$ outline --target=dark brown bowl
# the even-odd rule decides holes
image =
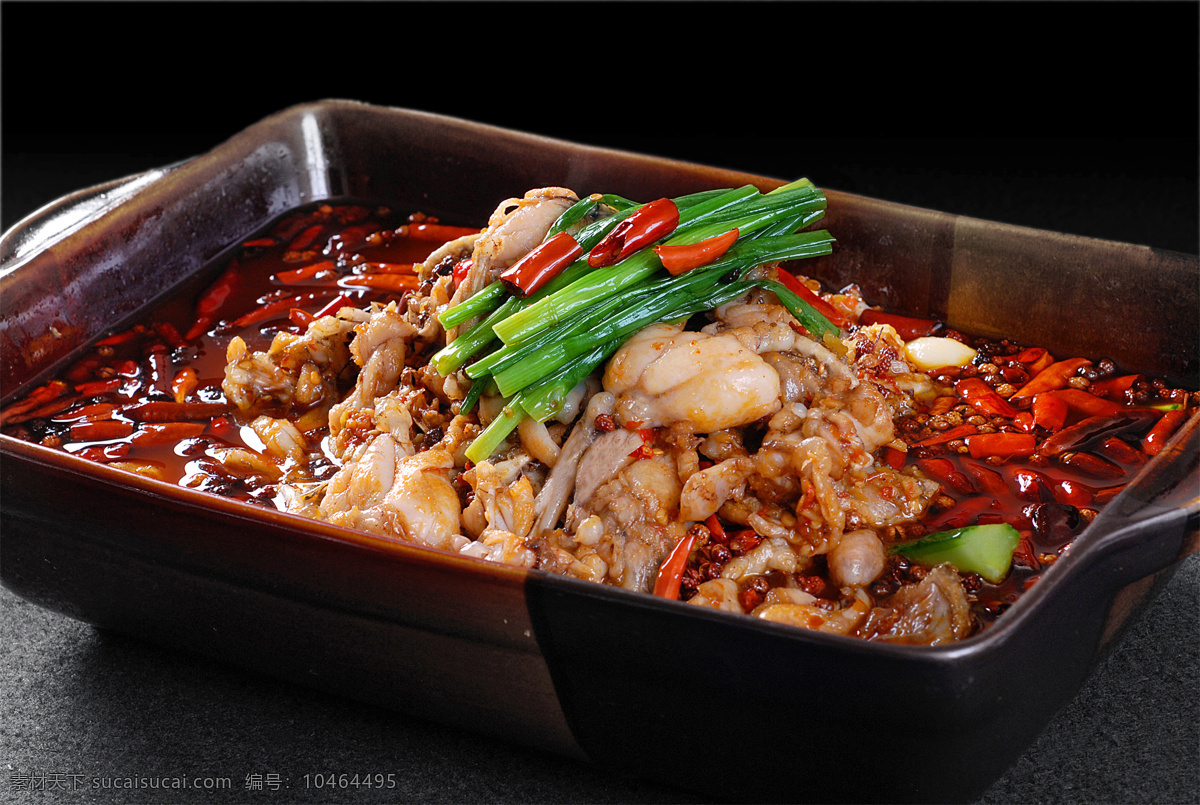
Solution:
[[[1078,539],[1072,551],[990,629],[953,647],[925,648],[873,644],[731,616],[534,571],[527,572],[378,538],[147,479],[7,437],[0,437],[4,584],[29,600],[88,622],[438,720],[721,798],[744,800],[962,800],[976,796],[1001,775],[1080,685],[1099,653],[1158,575],[1194,548],[1200,505],[1200,422],[1194,419]],[[285,109],[194,160],[71,196],[16,225],[0,243],[0,381],[6,399],[53,373],[96,338],[181,285],[203,286],[206,265],[228,245],[294,206],[324,198],[380,199],[461,221],[483,221],[499,199],[550,184],[649,198],[746,183],[773,188],[782,180],[577,145],[405,110],[331,101]],[[1198,260],[1193,256],[991,223],[828,190],[827,226],[838,239],[834,254],[805,267],[834,288],[855,280],[870,301],[973,331],[1046,345],[1061,353],[1111,358],[1127,368],[1198,386]],[[852,735],[864,729],[904,736],[904,750],[875,756],[866,775],[856,751],[797,752],[790,741],[765,742],[735,766],[697,762],[714,736],[737,734],[747,724],[818,724],[823,735]],[[692,729],[697,703],[716,700],[728,706],[706,709],[704,731]],[[45,490],[53,488],[74,507],[50,506]],[[1089,305],[1047,306],[1065,299],[1089,299]],[[913,758],[937,757],[937,773]],[[1111,339],[1117,331],[1141,333],[1137,339]]]

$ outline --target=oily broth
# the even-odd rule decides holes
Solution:
[[[397,298],[397,294],[370,288],[338,284],[388,265],[395,272],[422,262],[442,241],[438,219],[419,214],[406,214],[388,207],[352,203],[316,204],[286,214],[266,228],[243,239],[241,246],[215,261],[204,273],[220,278],[232,265],[237,280],[212,322],[185,339],[196,320],[196,294],[175,294],[162,300],[142,317],[143,323],[103,338],[55,381],[68,389],[46,407],[46,415],[29,418],[19,414],[4,418],[4,432],[106,463],[143,471],[170,482],[265,505],[275,505],[271,492],[229,479],[227,483],[214,482],[212,448],[261,448],[261,442],[249,427],[233,422],[232,409],[222,389],[227,349],[234,336],[242,338],[250,351],[267,349],[278,331],[301,333],[308,324],[288,318],[293,307],[312,315],[341,294],[349,304],[360,307]],[[171,382],[184,370],[195,372],[195,387],[186,399],[213,407],[214,415],[189,422],[205,423],[201,433],[159,443],[147,443],[136,438],[137,421],[122,414],[122,410],[146,403],[175,401]],[[73,427],[105,403],[116,407],[111,420],[130,423],[135,432],[122,436],[99,438],[74,437],[87,428]],[[283,273],[320,263],[330,264],[325,283],[289,284],[278,279]],[[304,299],[261,320],[239,325],[238,318],[273,303],[300,297]],[[107,382],[117,387],[97,394],[86,394],[90,385]],[[458,235],[472,230],[446,227],[445,232]]]
[[[185,486],[268,507],[281,505],[270,481],[235,475],[223,467],[214,452],[230,448],[262,448],[250,426],[238,424],[222,389],[228,345],[234,337],[242,338],[249,352],[267,349],[278,332],[303,333],[309,318],[340,296],[355,307],[404,298],[402,290],[350,284],[365,276],[413,277],[413,268],[449,238],[477,230],[442,226],[436,218],[350,202],[302,207],[247,238],[206,272],[218,280],[231,270],[238,278],[211,321],[196,328],[196,294],[178,294],[153,307],[139,325],[101,340],[54,382],[3,411],[4,433]],[[1008,576],[998,585],[965,575],[973,612],[981,624],[991,623],[1063,555],[1097,510],[1122,488],[1148,457],[1135,449],[1105,454],[1110,470],[1100,478],[1036,457],[998,461],[972,457],[957,443],[922,444],[930,428],[918,416],[910,424],[898,419],[898,432],[911,444],[906,461],[942,483],[942,499],[923,521],[893,539],[913,538],[942,529],[993,522],[1009,522],[1023,534]],[[685,578],[685,590],[741,549],[735,540],[698,550]],[[149,424],[136,415],[140,405],[187,403],[203,410]],[[987,343],[986,359],[1011,369],[1021,348],[1007,342]],[[909,582],[917,569],[893,558],[879,585]],[[175,438],[169,430],[150,444],[138,436],[153,424],[187,424]],[[328,479],[338,467],[327,457],[314,460],[309,470],[313,480]],[[1151,402],[1179,401],[1194,407],[1187,392],[1155,388]],[[194,384],[183,394],[175,385],[183,372],[194,372]],[[303,280],[286,279],[313,266],[325,266]],[[273,311],[249,322],[243,317],[269,308]],[[814,585],[822,571],[820,559],[814,564]],[[90,430],[104,431],[103,438],[85,438]],[[954,332],[954,337],[980,345],[980,341]],[[354,376],[345,378],[343,392],[354,386]],[[976,375],[970,365],[958,373]],[[940,380],[952,387],[955,376]]]

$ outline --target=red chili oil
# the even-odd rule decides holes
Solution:
[[[284,215],[209,268],[215,282],[200,295],[178,295],[153,308],[143,323],[102,338],[59,377],[0,411],[0,428],[5,434],[212,493],[273,507],[272,488],[228,472],[212,453],[230,447],[256,447],[256,436],[236,423],[222,387],[227,345],[240,336],[251,351],[266,349],[278,331],[303,332],[310,318],[340,298],[357,307],[403,297],[416,283],[414,267],[445,241],[474,230],[442,225],[437,219],[364,204],[314,204]],[[897,468],[914,466],[941,483],[941,493],[922,522],[884,535],[893,544],[945,529],[995,522],[1010,522],[1023,536],[1006,579],[995,586],[970,573],[963,577],[979,625],[989,624],[1068,551],[1075,537],[1149,458],[1142,445],[1151,421],[1115,428],[1056,453],[1039,452],[1051,436],[1078,423],[1088,415],[1076,410],[1050,428],[1034,421],[1028,400],[1011,404],[979,403],[980,384],[972,383],[935,400],[927,410],[897,420],[897,433],[909,446],[907,453],[886,448],[876,458]],[[978,378],[1005,401],[1047,365],[1045,349],[965,336],[931,321],[903,319],[906,338],[932,333],[962,340],[979,351],[974,363],[929,373],[948,390],[964,379]],[[1170,406],[1194,414],[1200,396],[1141,375],[1121,373],[1111,360],[1079,361],[1061,385],[1124,408],[1156,412],[1155,423]],[[718,577],[724,564],[756,546],[761,538],[744,528],[711,529],[696,523],[704,535],[683,573],[680,597],[689,598],[703,581]],[[1030,437],[1034,450],[1014,457],[973,455],[971,436],[991,433]],[[924,576],[924,567],[894,555],[870,591],[877,600]],[[817,556],[811,568],[794,581],[821,602],[835,603],[840,595]],[[739,597],[747,612],[784,579],[776,571],[746,581]],[[337,469],[331,464],[312,468],[315,477],[327,477]]]
[[[266,349],[278,331],[304,332],[308,319],[340,298],[357,307],[403,297],[417,282],[415,267],[445,241],[478,229],[451,227],[421,213],[405,214],[386,207],[354,203],[323,203],[297,209],[255,233],[206,270],[216,279],[201,295],[175,295],[146,314],[145,323],[103,337],[59,377],[0,412],[3,433],[183,485],[246,501],[272,505],[270,490],[227,471],[209,454],[220,448],[255,446],[256,436],[234,422],[232,406],[222,390],[227,346],[238,335],[252,351]]]
[[[1012,416],[988,414],[956,397],[950,410],[937,415],[920,414],[897,423],[910,448],[905,460],[941,483],[942,496],[913,536],[969,525],[1006,522],[1022,534],[1009,575],[997,586],[972,578],[968,587],[977,615],[990,622],[1036,582],[1044,571],[1069,551],[1072,543],[1102,508],[1118,494],[1150,457],[1143,444],[1149,430],[1172,408],[1194,414],[1199,395],[1138,375],[1121,375],[1111,360],[1081,362],[1052,393],[1083,394],[1073,401],[1061,426],[1050,430],[1033,423],[1029,414],[1030,400],[1014,401]],[[1027,348],[1006,340],[972,339],[957,332],[940,332],[973,345],[979,352],[970,365],[931,372],[941,382],[949,385],[966,378],[979,378],[1010,401],[1047,360],[1043,350]],[[972,424],[979,432],[1032,435],[1036,450],[1027,456],[973,455],[969,436],[939,441],[936,434]],[[1080,432],[1078,442],[1061,450],[1061,438],[1073,431]],[[1134,378],[1126,383],[1112,383],[1119,378]]]
[[[897,432],[908,446],[907,452],[884,448],[876,458],[896,468],[915,467],[941,485],[941,491],[920,523],[887,531],[885,543],[893,545],[945,530],[990,523],[1009,523],[1022,535],[1008,575],[998,584],[990,584],[974,573],[962,574],[977,628],[983,628],[1008,608],[1062,556],[1105,504],[1115,497],[1157,450],[1145,443],[1152,428],[1170,414],[1177,426],[1197,411],[1200,393],[1173,388],[1158,379],[1120,373],[1112,360],[1078,361],[1053,392],[1072,397],[1064,420],[1049,428],[1036,423],[1030,413],[1030,400],[1014,401],[1022,387],[1053,361],[1044,349],[967,336],[929,320],[914,335],[935,334],[960,340],[978,350],[974,362],[962,367],[946,367],[928,373],[949,391],[925,410],[896,420]],[[716,531],[692,555],[680,585],[684,601],[694,595],[699,584],[719,577],[725,563],[753,548]],[[891,555],[883,574],[868,590],[877,601],[888,597],[903,584],[920,581],[927,569],[899,555]],[[975,434],[1009,434],[1029,441],[1035,448],[1026,455],[983,454],[970,443]],[[797,583],[820,602],[836,603],[840,593],[829,580],[820,555]],[[742,582],[739,598],[747,612],[763,598],[762,576]],[[958,381],[977,378],[1000,398],[1006,415],[998,415],[996,399],[980,399],[978,383]],[[1063,441],[1071,432],[1080,432],[1079,439]],[[767,578],[768,587],[785,581]]]

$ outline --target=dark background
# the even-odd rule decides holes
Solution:
[[[784,178],[808,176],[821,186],[978,217],[1197,253],[1197,3],[721,3],[608,4],[176,3],[3,3],[3,166],[0,217],[5,228],[41,204],[80,187],[201,154],[263,117],[297,103],[336,97],[442,113],[580,142],[645,152]]]
[[[1197,253],[1198,4],[1182,3],[473,4],[2,3],[0,224],[4,228],[65,192],[201,154],[248,125],[291,104],[336,97],[437,112],[586,143],[645,152],[786,178],[808,176],[823,186],[955,213]],[[622,779],[616,771],[565,762],[101,632],[0,593],[0,800],[42,801],[17,789],[21,775],[63,773],[112,776],[193,774],[234,777],[233,795],[184,797],[185,801],[687,802],[690,795]],[[1037,742],[983,798],[985,802],[1194,802],[1200,789],[1199,564],[1190,559]],[[317,772],[396,772],[400,787],[389,792],[245,791],[244,775],[276,773],[293,779]],[[77,801],[162,801],[161,797],[77,791]],[[865,733],[845,738],[869,751],[887,738]],[[847,751],[817,740],[812,751]]]

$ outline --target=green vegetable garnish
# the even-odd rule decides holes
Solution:
[[[798,232],[824,216],[825,195],[805,178],[763,194],[751,185],[677,197],[678,226],[661,241],[668,245],[696,243],[737,228],[739,239],[722,257],[676,276],[668,274],[649,245],[611,265],[591,268],[585,255],[620,221],[642,206],[610,195],[603,200],[619,209],[617,214],[582,227],[575,236],[585,254],[526,299],[511,296],[492,285],[465,302],[442,313],[441,321],[448,328],[482,316],[477,323],[432,357],[432,365],[444,376],[463,368],[476,387],[485,382],[496,385],[506,407],[469,448],[466,456],[476,463],[489,457],[527,415],[543,422],[557,413],[570,390],[601,364],[633,333],[656,322],[685,320],[689,315],[721,305],[756,287],[769,287],[816,338],[837,334],[839,329],[803,300],[770,280],[748,280],[747,273],[755,266],[831,253],[833,238],[824,230]],[[592,206],[585,199],[568,210],[553,229],[570,227],[583,219]]]
[[[1020,539],[1020,534],[1014,527],[1006,523],[996,523],[971,526],[931,534],[917,541],[893,546],[890,553],[902,555],[928,566],[949,563],[961,572],[974,572],[989,582],[998,583],[1004,579],[1011,567],[1012,557]]]

